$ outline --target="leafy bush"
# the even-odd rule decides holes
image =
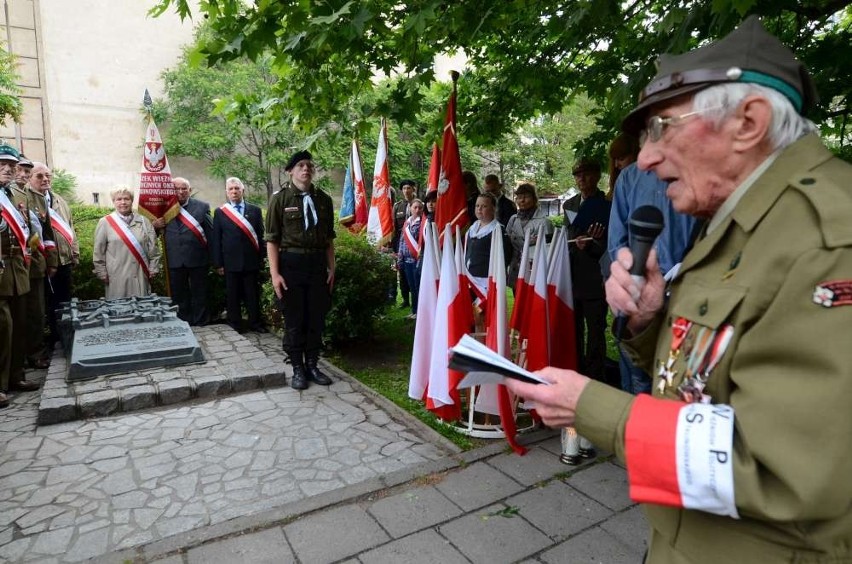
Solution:
[[[392,260],[390,256],[379,252],[361,236],[352,235],[345,229],[340,229],[335,241],[336,263],[335,286],[332,307],[326,319],[326,338],[333,344],[367,338],[373,334],[376,321],[387,308],[388,288],[396,283],[396,273],[391,269]]]
[[[70,204],[79,203],[75,190],[77,183],[76,177],[72,174],[61,168],[52,170],[53,176],[51,187],[55,192],[59,194]]]

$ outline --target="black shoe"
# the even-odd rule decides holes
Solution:
[[[263,334],[268,333],[268,331],[264,326],[260,325],[252,327],[251,331],[256,333]]]
[[[34,382],[30,382],[23,380],[18,382],[10,384],[10,389],[16,391],[20,391],[24,392],[35,391],[39,389],[40,385]]]
[[[596,458],[596,452],[594,448],[580,448],[578,453],[580,457],[587,459]]]
[[[303,390],[307,389],[309,385],[305,372],[304,366],[300,365],[293,365],[293,375],[291,381],[291,388],[297,390]]]
[[[6,394],[2,392],[0,392],[0,409],[8,407],[10,403]]]
[[[306,360],[306,369],[309,379],[319,385],[327,386],[332,384],[332,380],[326,375],[321,372],[317,365],[318,361],[316,358]]]

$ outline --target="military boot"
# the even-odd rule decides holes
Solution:
[[[291,388],[297,390],[302,390],[307,389],[309,385],[307,376],[305,370],[305,366],[300,362],[293,361],[293,375],[291,381]]]
[[[326,375],[321,372],[318,367],[318,355],[308,355],[306,358],[306,369],[308,377],[310,380],[320,385],[327,386],[331,384],[332,380]]]

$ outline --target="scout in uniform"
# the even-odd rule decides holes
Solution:
[[[541,372],[549,387],[507,383],[514,392],[532,401],[547,425],[575,425],[578,431],[626,462],[631,499],[643,503],[652,531],[647,563],[786,562],[852,562],[852,454],[850,449],[852,368],[852,167],[827,150],[804,115],[816,105],[816,90],[807,69],[752,16],[727,37],[685,54],[661,57],[658,74],[644,90],[637,108],[623,121],[625,131],[645,138],[637,163],[669,183],[667,194],[675,209],[706,222],[670,287],[670,299],[653,251],[647,261],[644,284],[637,284],[628,273],[634,259],[629,249],[620,249],[606,285],[609,306],[628,317],[624,344],[638,365],[655,374],[652,395],[633,396],[600,384],[574,372],[548,368]]]
[[[24,380],[24,352],[26,339],[25,326],[25,295],[30,289],[29,282],[30,244],[36,240],[32,236],[29,211],[26,206],[26,198],[19,195],[11,186],[16,165],[19,158],[19,152],[11,146],[0,144],[0,407],[9,406],[8,395],[9,390],[26,391],[38,390],[38,385]]]
[[[266,231],[267,251],[273,288],[281,304],[285,327],[283,345],[293,367],[292,388],[300,390],[308,388],[309,380],[321,385],[331,385],[331,379],[319,370],[318,363],[326,315],[330,309],[335,267],[334,246],[335,233],[332,201],[329,195],[311,183],[315,168],[309,151],[299,151],[292,156],[285,168],[291,175],[291,180],[270,199],[266,219]]]

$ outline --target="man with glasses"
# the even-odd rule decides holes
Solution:
[[[816,89],[806,68],[752,16],[727,37],[685,54],[661,57],[658,75],[643,91],[639,103],[622,124],[627,133],[645,132],[638,164],[668,182],[667,194],[677,211],[688,213],[706,222],[668,291],[652,250],[642,284],[628,274],[634,256],[621,248],[606,286],[609,305],[627,317],[626,345],[639,365],[654,374],[653,394],[636,396],[605,387],[575,372],[545,369],[541,375],[553,385],[537,386],[508,382],[514,392],[532,401],[548,426],[570,425],[626,462],[631,498],[643,503],[652,531],[647,562],[852,562],[852,454],[848,446],[852,419],[852,349],[849,345],[852,316],[852,167],[826,150],[805,114],[816,107]]]
[[[298,151],[290,158],[284,169],[290,173],[290,180],[270,199],[266,219],[266,237],[270,271],[273,288],[280,303],[285,325],[283,348],[288,355],[293,369],[291,388],[299,390],[307,389],[310,381],[320,385],[330,385],[333,381],[319,369],[318,364],[326,315],[330,309],[335,270],[334,240],[335,236],[332,201],[330,196],[312,184],[315,168],[310,151]]]
[[[42,194],[46,204],[54,237],[58,258],[57,269],[45,289],[47,304],[47,318],[50,331],[47,348],[51,349],[60,338],[55,314],[61,303],[70,301],[72,290],[72,270],[79,263],[80,251],[70,208],[65,199],[52,189],[52,170],[42,162],[34,162],[30,183],[33,190]]]

